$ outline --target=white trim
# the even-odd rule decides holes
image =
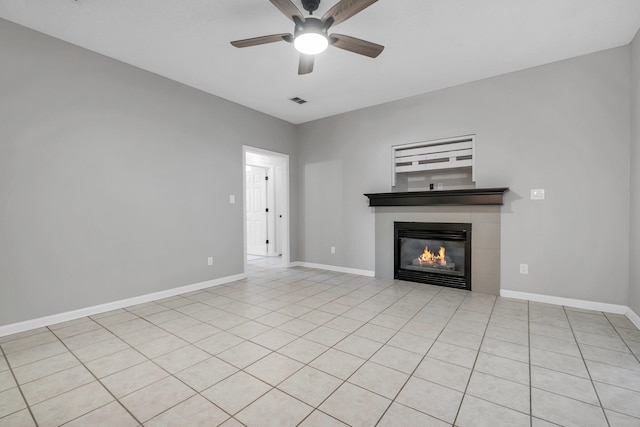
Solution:
[[[627,306],[589,301],[585,300],[581,300],[538,294],[528,293],[516,291],[501,289],[500,296],[510,298],[528,300],[538,302],[560,305],[590,310],[601,311],[609,313],[622,314],[627,314],[630,310]]]
[[[625,314],[629,319],[636,327],[640,329],[640,316],[634,312],[631,308],[628,307],[626,312]]]
[[[232,282],[246,278],[247,274],[243,273],[242,274],[234,275],[170,289],[121,300],[75,310],[43,317],[26,321],[0,326],[0,337],[55,324],[88,316],[153,301],[185,293],[199,290]]]
[[[620,305],[573,299],[537,294],[527,293],[516,291],[502,289],[499,296],[510,298],[528,300],[538,302],[560,305],[584,309],[607,312],[608,313],[621,314],[625,315],[636,327],[640,329],[640,317],[629,307]]]
[[[244,272],[248,273],[247,252],[246,210],[245,202],[246,200],[246,177],[245,168],[247,164],[246,156],[248,152],[269,157],[276,157],[284,160],[284,179],[283,186],[285,206],[283,208],[284,215],[283,222],[284,227],[282,235],[282,245],[281,249],[282,259],[282,265],[285,266],[289,265],[291,254],[290,230],[291,224],[290,219],[290,187],[289,183],[290,177],[290,158],[289,154],[281,153],[243,144],[242,161],[242,198],[243,228],[243,245],[244,267]]]
[[[303,262],[297,261],[289,264],[290,267],[294,267],[298,266],[303,267],[319,269],[343,273],[358,275],[369,277],[375,277],[375,271],[363,270],[337,266],[320,264],[314,263]]]

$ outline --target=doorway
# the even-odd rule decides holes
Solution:
[[[266,256],[268,252],[269,241],[268,236],[269,208],[267,202],[267,181],[269,177],[269,169],[265,167],[251,165],[247,164],[245,168],[246,172],[245,176],[246,206],[245,204],[246,218],[247,254],[250,256]]]
[[[244,221],[245,273],[249,264],[276,267],[284,267],[289,265],[289,187],[288,183],[289,169],[289,159],[287,155],[247,146],[243,146],[244,163]]]

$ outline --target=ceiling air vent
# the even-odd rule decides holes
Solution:
[[[298,104],[303,104],[307,102],[307,101],[298,97],[293,97],[295,98],[290,98],[290,100]]]

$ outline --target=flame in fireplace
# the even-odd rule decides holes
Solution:
[[[418,258],[420,265],[433,265],[435,264],[444,266],[446,264],[445,249],[444,247],[440,247],[437,255],[429,250],[428,246],[426,246],[423,252]]]

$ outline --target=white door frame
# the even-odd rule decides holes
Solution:
[[[277,190],[285,193],[283,198],[284,204],[280,211],[284,217],[275,221],[279,221],[279,226],[282,231],[281,251],[282,255],[282,266],[286,267],[290,266],[290,209],[289,174],[289,155],[246,145],[243,145],[243,159],[242,166],[243,186],[242,190],[243,192],[242,202],[243,206],[243,244],[244,266],[244,272],[247,273],[247,250],[246,209],[245,205],[246,201],[246,176],[245,169],[247,162],[246,158],[247,153],[253,153],[270,157],[277,157],[284,160],[284,178],[282,183],[276,182]]]

